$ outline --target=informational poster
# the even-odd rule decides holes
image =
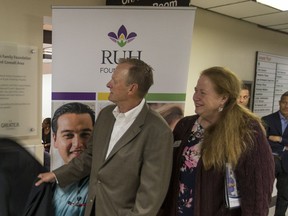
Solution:
[[[53,31],[53,52],[52,103],[63,103],[71,101],[84,101],[88,103],[94,103],[96,113],[109,103],[108,98],[109,90],[106,86],[107,82],[110,80],[119,58],[126,58],[130,57],[142,59],[154,68],[154,84],[151,88],[147,97],[147,101],[155,103],[163,103],[174,102],[184,103],[185,100],[191,48],[195,9],[191,8],[124,7],[118,7],[86,7],[82,8],[68,7],[56,7],[52,9]]]
[[[52,112],[52,117],[56,108],[65,103],[76,101],[87,104],[95,110],[96,116],[101,109],[111,103],[108,99],[109,90],[106,85],[110,79],[117,65],[119,58],[139,58],[153,67],[154,84],[150,89],[146,99],[149,104],[156,109],[162,107],[161,111],[169,107],[164,105],[172,103],[183,110],[186,96],[187,80],[190,61],[190,56],[195,12],[195,8],[189,7],[125,7],[121,6],[99,7],[58,7],[52,7],[53,37]]]
[[[106,0],[106,5],[127,5],[148,6],[158,6],[170,7],[185,6],[189,6],[190,0]]]
[[[0,43],[0,121],[0,136],[9,136],[13,137],[37,135],[37,128],[38,124],[37,119],[37,104],[34,100],[38,97],[37,84],[37,75],[38,73],[37,68],[38,60],[37,48],[32,46],[25,46],[14,44],[4,43]]]
[[[263,116],[270,114],[279,110],[279,101],[281,96],[284,92],[288,91],[288,57],[280,56],[262,52],[257,52],[257,58],[255,78],[254,102],[253,107],[253,112],[257,114],[262,117]]]

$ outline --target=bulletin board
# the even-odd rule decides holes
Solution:
[[[284,92],[288,91],[288,57],[276,55],[258,51],[256,55],[255,83],[254,88],[253,112],[257,114],[262,117],[263,116],[270,114],[279,110],[279,101],[281,96]]]
[[[0,136],[15,137],[37,135],[37,100],[38,96],[37,83],[37,73],[38,75],[37,66],[38,56],[36,47],[14,44],[0,42],[0,114]]]

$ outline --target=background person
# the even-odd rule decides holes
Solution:
[[[44,148],[43,155],[44,167],[48,170],[50,170],[50,155],[51,137],[51,118],[45,118],[42,122],[42,143]]]
[[[280,110],[276,112],[266,116],[262,118],[265,123],[267,133],[267,137],[273,153],[274,154],[275,168],[275,174],[277,181],[276,185],[277,191],[277,197],[275,209],[275,216],[284,216],[288,206],[288,153],[287,149],[288,143],[288,126],[287,128],[288,120],[288,91],[281,95],[279,103]]]
[[[249,108],[250,102],[249,104],[250,98],[250,90],[248,86],[244,84],[242,84],[239,96],[237,99],[237,103],[244,106],[245,107]]]
[[[269,205],[273,188],[274,176],[274,170],[272,153],[266,138],[264,129],[259,118],[248,110],[238,105],[236,101],[239,95],[240,87],[240,82],[236,75],[223,67],[213,67],[207,69],[202,72],[197,83],[193,97],[196,115],[185,117],[178,122],[173,132],[174,136],[174,154],[173,169],[170,187],[163,208],[162,216],[217,216],[237,216],[250,215],[267,216],[269,211]],[[241,200],[241,206],[235,209],[230,209],[226,207],[225,198],[225,171],[226,163],[232,164],[240,188]]]
[[[117,105],[110,105],[102,109],[97,117],[91,142],[89,142],[87,150],[66,165],[49,173],[39,174],[40,179],[35,185],[54,180],[56,176],[60,186],[65,186],[90,174],[88,202],[86,208],[85,216],[95,215],[100,216],[125,216],[129,215],[140,216],[152,216],[156,215],[162,203],[167,191],[171,172],[172,154],[172,133],[170,128],[160,114],[150,109],[146,103],[144,98],[153,82],[152,68],[143,61],[136,59],[120,59],[111,79],[106,86],[111,90],[108,99]]]
[[[51,140],[51,118],[45,118],[42,122],[42,144],[44,145],[45,151],[49,152],[50,148]]]
[[[51,118],[45,118],[42,122],[42,143],[44,147],[45,151],[49,153],[50,152],[51,138]]]
[[[9,138],[0,137],[0,216],[22,216],[25,208],[25,203],[29,197],[29,193],[35,179],[40,172],[45,172],[45,168],[40,164],[38,160],[31,155],[23,146],[19,144],[16,140]]]

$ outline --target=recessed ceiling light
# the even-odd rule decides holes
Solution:
[[[288,9],[288,1],[286,0],[255,0],[258,2],[262,4],[264,4],[277,9],[283,11],[287,11]]]

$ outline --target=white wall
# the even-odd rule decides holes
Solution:
[[[185,111],[185,115],[194,114],[194,105],[192,99],[195,86],[200,72],[205,69],[214,66],[224,66],[229,68],[237,74],[240,79],[254,81],[254,74],[256,58],[256,51],[261,51],[278,55],[288,56],[288,34],[284,34],[261,28],[254,24],[242,21],[232,18],[200,9],[197,8],[194,26],[192,42],[192,51],[190,63],[190,68],[188,80],[186,102]]]
[[[45,118],[50,117],[51,119],[51,106],[52,102],[51,98],[52,86],[51,84],[52,80],[52,74],[43,74],[42,85],[42,122]]]
[[[39,93],[37,98],[33,98],[33,100],[37,106],[37,113],[33,113],[37,119],[38,124],[37,126],[38,132],[36,136],[17,137],[17,141],[25,146],[29,151],[33,152],[39,161],[43,161],[43,147],[41,143],[41,134],[42,112],[42,58],[43,36],[43,19],[45,16],[52,17],[52,5],[73,5],[78,6],[82,5],[86,6],[90,5],[92,6],[105,5],[106,0],[39,0],[11,0],[9,1],[1,1],[0,14],[0,24],[1,30],[0,37],[0,41],[22,45],[35,46],[38,48],[38,66],[37,89]]]

